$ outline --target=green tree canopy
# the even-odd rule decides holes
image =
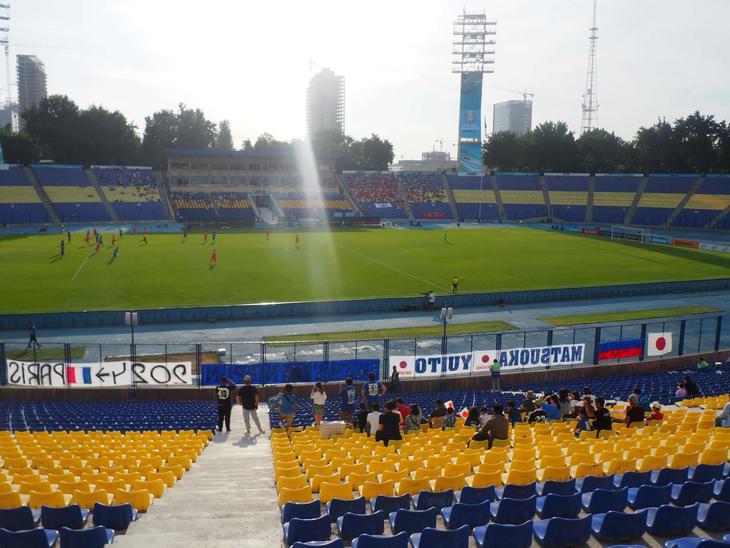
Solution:
[[[145,129],[142,144],[142,149],[144,157],[148,163],[154,166],[162,166],[165,162],[165,148],[212,148],[216,141],[217,132],[215,124],[206,118],[203,112],[199,109],[189,109],[180,102],[177,113],[171,110],[164,110],[158,111],[145,118]]]
[[[215,148],[223,150],[232,150],[234,149],[232,136],[230,126],[230,122],[227,120],[221,120],[218,125],[218,131],[215,143]]]

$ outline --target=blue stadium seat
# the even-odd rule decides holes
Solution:
[[[451,530],[439,530],[435,528],[426,528],[420,533],[411,534],[410,541],[413,548],[468,548],[469,542],[470,529],[466,524],[461,527]]]
[[[407,510],[410,509],[411,498],[409,494],[405,494],[400,496],[392,496],[380,495],[370,500],[370,507],[372,512],[375,512],[382,509],[387,515],[398,510],[403,509]]]
[[[727,547],[727,543],[725,543],[711,539],[698,537],[684,537],[682,538],[674,539],[664,542],[664,548],[714,548]]]
[[[326,510],[334,523],[338,518],[349,512],[355,514],[366,514],[366,501],[364,497],[357,497],[359,498],[347,500],[335,498],[326,504]],[[386,519],[387,515],[383,515],[381,519]]]
[[[730,480],[716,481],[714,485],[713,492],[714,498],[721,501],[730,502]]]
[[[589,540],[591,533],[591,521],[592,517],[589,513],[586,517],[571,519],[558,517],[537,521],[533,525],[535,537],[539,545],[549,548],[564,548],[576,546],[582,546]]]
[[[474,537],[478,548],[503,548],[506,546],[510,548],[529,548],[532,544],[533,526],[533,522],[531,519],[516,525],[491,523],[485,526],[476,527],[473,531],[473,537]]]
[[[525,485],[521,485],[509,484],[503,487],[496,488],[495,491],[498,499],[510,498],[511,499],[526,499],[536,495],[536,483],[535,482]]]
[[[490,517],[493,522],[505,524],[520,524],[532,519],[536,512],[536,495],[526,499],[516,499],[506,498],[496,502],[490,503]]]
[[[611,490],[615,489],[614,482],[614,476],[592,476],[590,475],[576,480],[576,490],[582,493],[587,493],[598,489]]]
[[[538,496],[546,496],[550,494],[565,495],[571,495],[576,493],[576,479],[572,479],[568,481],[561,481],[549,480],[542,483],[538,483],[536,487]]]
[[[0,509],[0,528],[13,532],[35,528],[40,523],[40,511],[34,510],[27,506],[20,506],[20,507],[5,509]]]
[[[84,529],[73,529],[66,527],[62,527],[59,532],[60,534],[60,548],[102,548],[106,545],[112,543],[115,535],[114,530],[106,528],[102,526],[95,526],[95,527]]]
[[[651,471],[641,472],[635,472],[632,471],[621,474],[617,474],[614,479],[614,487],[618,489],[626,487],[633,488],[637,488],[651,483]]]
[[[384,524],[385,514],[382,510],[372,514],[347,512],[336,519],[338,534],[346,541],[350,541],[362,534],[381,535],[384,533]]]
[[[416,510],[425,510],[434,506],[437,510],[452,505],[454,501],[454,491],[450,489],[442,492],[423,491],[413,497],[414,506]]]
[[[24,530],[13,532],[0,528],[0,545],[4,548],[50,548],[55,545],[59,535],[56,530],[36,529]]]
[[[581,508],[581,493],[576,493],[569,495],[560,495],[551,493],[545,496],[538,497],[536,503],[536,509],[538,516],[542,519],[548,519],[553,517],[576,518],[580,512]]]
[[[352,541],[352,548],[408,548],[409,534],[403,531],[395,535],[372,535],[364,534],[360,536]]]
[[[463,525],[467,525],[471,528],[487,524],[489,520],[489,510],[490,500],[475,504],[458,503],[441,509],[441,514],[447,529],[457,529]]]
[[[696,502],[707,503],[713,496],[714,481],[710,481],[702,483],[688,481],[680,485],[672,485],[671,499],[674,504],[680,506],[686,506]]]
[[[41,524],[43,528],[60,530],[63,526],[72,529],[80,529],[84,527],[89,517],[89,510],[80,508],[76,503],[65,507],[56,507],[42,506],[41,511]]]
[[[321,517],[321,504],[318,499],[313,501],[305,503],[288,502],[280,508],[281,522],[282,524],[287,522],[293,518],[311,519]]]
[[[288,545],[290,545],[298,541],[305,542],[321,540],[329,540],[331,533],[331,521],[328,514],[325,514],[320,517],[311,519],[293,518],[283,525],[284,537]]]
[[[130,523],[138,518],[138,512],[130,504],[112,505],[106,505],[99,503],[95,503],[93,508],[92,519],[93,526],[103,526],[117,531],[121,531],[127,529]]]
[[[343,540],[340,538],[325,541],[296,542],[290,548],[344,548],[345,545]]]
[[[593,534],[598,540],[608,543],[627,542],[638,541],[646,531],[645,515],[637,513],[627,513],[612,511],[605,513],[594,514],[592,520],[592,528]]]
[[[645,485],[637,488],[635,487],[629,488],[627,499],[629,507],[633,510],[660,506],[664,504],[670,504],[671,498],[672,484],[663,486]]]
[[[699,506],[698,502],[690,506],[681,507],[666,505],[644,509],[638,511],[646,516],[646,521],[647,529],[650,533],[661,536],[668,537],[679,536],[689,534],[696,525]]]
[[[590,493],[584,493],[581,498],[581,502],[583,509],[587,512],[592,514],[599,513],[605,513],[611,510],[621,512],[626,508],[627,503],[628,487],[618,490],[613,490],[597,489]]]
[[[690,481],[699,482],[705,482],[723,479],[723,464],[714,465],[704,464],[699,464],[698,466],[690,468],[688,476]]]
[[[496,497],[495,488],[494,486],[479,488],[465,486],[459,491],[455,493],[455,499],[457,503],[468,504],[477,504],[486,501],[494,501]]]
[[[389,518],[393,535],[405,531],[409,536],[414,533],[419,532],[427,527],[436,527],[436,521],[438,512],[436,508],[432,508],[425,510],[400,510],[390,513]]]
[[[730,502],[716,501],[708,504],[704,503],[700,504],[697,520],[700,527],[707,530],[719,531],[730,530]]]
[[[674,469],[670,468],[664,468],[660,470],[652,472],[652,483],[656,485],[679,484],[684,483],[688,477],[689,468]]]

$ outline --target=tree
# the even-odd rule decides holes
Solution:
[[[79,141],[78,148],[81,162],[87,164],[112,165],[133,165],[140,162],[140,140],[137,135],[135,125],[127,121],[124,115],[118,111],[111,112],[100,106],[92,106],[79,113],[77,136]]]
[[[81,156],[79,148],[79,107],[65,95],[51,95],[34,106],[27,109],[22,113],[25,125],[25,131],[32,140],[39,144],[43,158],[52,160],[58,163],[81,163]]]
[[[720,126],[718,130],[718,152],[717,163],[715,171],[729,173],[730,171],[730,124],[724,122],[720,122]]]
[[[252,148],[257,151],[268,150],[284,150],[290,147],[291,145],[285,141],[279,141],[274,138],[271,134],[267,133],[262,133],[257,139]]]
[[[253,146],[250,140],[251,139],[246,139],[242,142],[241,146],[241,150],[248,151],[252,150]]]
[[[566,172],[575,170],[577,165],[578,151],[574,136],[564,121],[554,122],[549,121],[538,125],[526,138],[526,161],[528,169],[544,172]]]
[[[181,102],[177,112],[166,110],[158,111],[145,118],[145,130],[142,143],[142,147],[145,158],[151,165],[160,166],[164,164],[166,156],[165,149],[172,148],[188,148],[205,149],[213,147],[217,137],[216,125],[205,117],[204,113],[199,109],[189,109]]]
[[[628,151],[629,145],[621,138],[603,129],[593,129],[582,134],[576,142],[578,153],[578,170],[591,173],[604,172],[617,172],[627,170],[629,157]]]
[[[377,134],[373,134],[368,138],[363,138],[352,142],[348,148],[351,156],[352,162],[356,165],[356,169],[367,170],[375,170],[382,171],[387,170],[394,158],[393,145],[387,140],[383,140]]]
[[[678,166],[680,171],[689,171],[701,173],[710,171],[717,165],[719,154],[719,144],[721,137],[721,125],[716,122],[713,116],[704,116],[698,111],[686,117],[676,120],[673,129],[673,139],[679,155]]]
[[[40,148],[36,142],[25,132],[20,132],[16,134],[12,132],[10,124],[0,129],[0,142],[2,145],[3,154],[5,162],[16,164],[31,164],[40,161]]]
[[[634,142],[637,158],[637,167],[644,172],[676,172],[677,160],[677,152],[671,124],[660,118],[653,126],[648,128],[642,127],[637,132]]]
[[[230,122],[227,120],[223,120],[219,122],[218,129],[218,133],[216,138],[215,147],[216,149],[227,150],[232,150],[234,149],[232,137],[230,127]]]
[[[337,130],[332,130],[322,129],[315,133],[311,139],[312,147],[316,156],[336,157],[335,168],[339,171],[357,169],[357,161],[355,157],[353,148],[354,138],[343,134]]]
[[[483,145],[483,161],[486,166],[503,171],[516,171],[523,170],[525,165],[525,146],[526,138],[509,131],[502,131],[491,135]]]

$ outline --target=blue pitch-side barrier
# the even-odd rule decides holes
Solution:
[[[202,366],[202,377],[201,384],[214,386],[219,384],[224,375],[238,384],[242,384],[244,375],[249,375],[254,378],[257,384],[311,383],[319,381],[325,382],[334,379],[343,379],[350,377],[355,381],[366,381],[370,372],[379,377],[380,360],[374,359],[351,360],[284,362],[271,362],[241,365],[237,364],[206,364]]]
[[[342,315],[406,311],[422,309],[424,301],[422,296],[398,298],[300,302],[181,308],[169,308],[137,310],[140,324],[169,324],[185,322],[202,322],[327,315]],[[730,290],[730,277],[704,280],[549,289],[539,290],[472,293],[437,295],[436,307],[448,306],[455,307],[496,306],[498,298],[502,298],[510,305],[564,301],[601,299]],[[0,330],[26,330],[32,321],[40,328],[59,328],[117,326],[124,324],[124,310],[112,311],[21,314],[0,314]]]

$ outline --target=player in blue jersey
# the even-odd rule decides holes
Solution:
[[[340,393],[341,405],[340,418],[348,424],[352,423],[353,414],[357,407],[357,390],[353,384],[352,378],[348,377],[345,381],[345,385]]]

